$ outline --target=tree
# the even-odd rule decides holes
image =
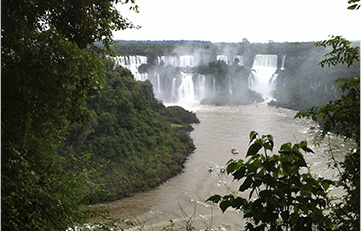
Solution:
[[[1,157],[2,165],[1,183],[2,193],[2,229],[7,230],[65,230],[69,225],[80,221],[90,215],[80,206],[89,201],[93,194],[99,192],[91,183],[93,168],[83,164],[87,157],[79,158],[70,153],[65,156],[56,155],[56,147],[64,138],[65,130],[69,123],[85,123],[89,117],[89,112],[84,105],[86,99],[102,91],[100,71],[102,67],[101,57],[110,51],[113,30],[121,30],[135,27],[116,10],[113,4],[121,1],[114,0],[100,1],[96,0],[62,1],[47,1],[43,0],[27,1],[7,1],[2,1],[1,15],[2,43],[2,92],[2,153]],[[130,3],[133,10],[138,10],[133,0],[123,2]],[[94,46],[95,41],[102,41],[104,46]]]
[[[330,132],[356,142],[357,148],[347,153],[343,162],[334,161],[334,166],[338,169],[340,174],[338,186],[343,187],[346,193],[342,198],[341,202],[336,204],[333,210],[332,216],[338,226],[338,230],[359,230],[360,224],[360,77],[356,75],[353,79],[340,78],[335,81],[340,83],[338,87],[345,93],[339,99],[329,102],[321,107],[313,107],[304,113],[298,113],[295,117],[304,117],[311,118],[317,122],[321,121],[323,123],[321,137],[325,137]],[[329,39],[315,44],[323,47],[332,46],[332,51],[327,54],[328,58],[318,63],[322,66],[332,66],[340,64],[345,64],[349,67],[353,65],[360,65],[359,48],[351,46],[351,43],[340,36],[333,36]]]
[[[327,190],[333,182],[322,178],[312,176],[301,152],[314,152],[307,147],[307,142],[303,141],[297,144],[286,143],[281,146],[278,154],[268,153],[273,151],[274,142],[272,135],[266,135],[260,136],[253,130],[250,134],[250,146],[245,157],[249,157],[249,161],[241,160],[230,160],[227,164],[227,173],[233,175],[234,180],[243,181],[238,191],[243,192],[247,190],[250,192],[248,199],[233,193],[223,196],[215,195],[207,199],[215,203],[220,203],[220,207],[223,212],[230,207],[243,212],[243,217],[247,219],[246,230],[312,230],[316,227],[321,230],[328,230],[332,225],[331,220],[326,216],[324,211],[328,204]],[[251,197],[255,194],[255,198]]]

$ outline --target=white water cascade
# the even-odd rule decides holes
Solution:
[[[193,104],[198,102],[195,99],[195,94],[193,80],[193,75],[189,73],[185,73],[181,72],[181,81],[180,86],[179,86],[177,91],[178,95],[178,103],[183,104]]]
[[[158,99],[169,103],[192,104],[200,103],[203,100],[208,100],[218,96],[218,94],[226,94],[230,98],[238,100],[239,97],[244,97],[240,94],[247,86],[240,77],[230,74],[224,82],[220,81],[210,75],[203,75],[190,68],[195,67],[203,62],[200,57],[191,55],[183,55],[181,56],[158,56],[154,62],[158,65],[171,66],[176,67],[174,72],[168,72],[168,69],[156,66],[147,73],[139,73],[138,68],[143,64],[147,64],[148,60],[146,56],[120,56],[115,59],[116,64],[124,67],[130,70],[136,80],[141,81],[149,80],[153,84],[154,96]],[[252,67],[252,71],[248,79],[248,88],[254,90],[262,95],[267,100],[272,97],[271,93],[276,88],[277,72],[277,55],[259,55],[255,56]],[[233,65],[236,59],[239,65],[244,66],[243,55],[228,55],[222,54],[213,58],[224,61],[229,63],[226,65]],[[284,65],[285,55],[280,61],[282,61],[281,70],[284,69]]]
[[[118,65],[122,66],[130,70],[136,80],[144,81],[149,78],[147,73],[139,73],[138,69],[140,65],[145,64],[147,64],[147,57],[145,56],[119,56],[115,58],[115,64]]]
[[[216,59],[218,60],[216,61],[225,61],[223,62],[228,63],[228,57],[225,55],[217,55]]]
[[[164,66],[171,65],[175,67],[178,67],[179,65],[179,60],[177,56],[158,56],[157,59],[157,63],[159,66],[162,62],[164,65]]]
[[[261,55],[259,54],[255,57],[252,68],[252,72],[249,78],[249,88],[263,95],[264,98],[269,98],[271,97],[271,93],[274,89],[274,83],[277,77],[275,73],[277,69],[277,55]]]
[[[159,97],[161,93],[161,86],[160,77],[159,73],[154,73],[154,77],[151,79],[150,80],[153,86],[154,94],[156,98],[160,98]]]
[[[197,61],[194,56],[190,55],[184,55],[182,56],[158,56],[157,59],[157,63],[159,66],[162,62],[164,65],[164,66],[171,65],[174,67],[193,67],[197,65]]]
[[[200,101],[206,97],[206,79],[205,75],[199,74],[196,76],[195,87],[194,85],[195,91],[195,100],[196,100]]]
[[[284,67],[286,56],[287,55],[283,55],[282,58],[281,68],[280,69],[282,70],[286,69]]]
[[[196,66],[195,61],[195,60],[194,56],[188,55],[183,55],[185,56],[180,56],[179,59],[179,66],[182,67],[192,67]]]

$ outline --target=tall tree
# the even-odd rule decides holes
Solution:
[[[2,105],[2,150],[1,158],[2,166],[1,183],[2,195],[2,229],[7,230],[65,230],[68,225],[75,223],[88,214],[79,207],[89,199],[96,187],[92,187],[89,181],[91,170],[71,154],[64,156],[57,155],[55,148],[63,139],[65,129],[69,123],[84,123],[90,115],[84,104],[86,99],[100,92],[102,88],[100,72],[102,67],[101,56],[110,51],[113,30],[122,30],[136,27],[116,10],[114,3],[130,3],[133,10],[138,11],[134,1],[102,0],[67,0],[59,1],[37,0],[32,1],[16,0],[2,0],[1,14],[2,46],[1,52],[2,64]],[[100,48],[93,44],[97,41],[102,41],[104,45]]]

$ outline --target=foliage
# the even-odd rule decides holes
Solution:
[[[361,0],[349,0],[348,3],[351,4],[348,8],[348,9],[353,10],[358,10],[360,8],[360,4],[357,3]]]
[[[345,64],[346,63],[348,67],[349,67],[360,61],[359,56],[359,47],[352,47],[352,43],[349,41],[340,36],[331,36],[331,39],[318,42],[315,43],[315,46],[327,48],[325,47],[330,46],[332,47],[332,51],[326,54],[325,56],[331,56],[331,57],[323,60],[318,64],[324,67],[326,63],[330,68],[331,65],[334,66],[341,63],[341,64]]]
[[[105,93],[89,100],[87,106],[94,116],[88,127],[73,126],[60,152],[93,153],[92,162],[98,162],[104,160],[109,163],[97,180],[104,183],[106,187],[110,192],[106,199],[116,199],[131,195],[137,192],[143,191],[155,186],[181,171],[183,162],[195,147],[187,131],[172,127],[172,123],[178,123],[180,127],[187,124],[199,122],[195,114],[178,107],[166,107],[154,98],[151,82],[138,82],[134,80],[132,74],[127,69],[120,67],[113,69],[113,65],[107,62],[109,69],[105,69]]]
[[[331,132],[356,142],[358,148],[347,153],[343,162],[339,162],[335,161],[334,165],[340,172],[340,176],[338,186],[343,187],[346,193],[341,202],[336,205],[332,212],[332,217],[336,222],[338,226],[338,230],[359,230],[360,222],[360,159],[360,77],[356,76],[350,79],[340,78],[335,81],[339,83],[339,87],[344,93],[340,98],[329,102],[321,107],[314,107],[303,113],[298,113],[295,117],[306,117],[311,118],[315,121],[322,121],[323,126],[322,137]],[[332,46],[333,50],[326,55],[330,57],[320,62],[320,65],[325,66],[326,64],[330,66],[342,64],[346,63],[348,67],[360,65],[359,52],[359,48],[351,47],[351,43],[340,36],[332,36],[331,39],[317,43],[321,47]]]
[[[104,1],[89,0],[69,1],[45,1],[41,0],[29,1],[2,1],[1,13],[2,21],[1,25],[2,33],[1,47],[2,83],[2,149],[1,153],[2,171],[1,177],[2,199],[2,229],[7,230],[64,230],[71,224],[82,221],[90,214],[83,209],[82,205],[88,203],[93,194],[98,191],[98,186],[92,183],[94,168],[80,163],[87,160],[70,152],[63,156],[56,155],[56,146],[64,140],[64,132],[69,123],[85,123],[89,117],[89,112],[84,105],[86,99],[103,91],[99,71],[102,67],[101,57],[108,51],[113,30],[135,27],[122,17],[112,4],[119,1],[112,0]],[[97,40],[102,40],[105,45],[102,49],[92,44]]]
[[[196,116],[196,114],[188,111],[181,107],[177,106],[169,106],[164,112],[164,114],[169,122],[177,124],[185,124],[198,123],[200,122]]]
[[[270,135],[259,136],[255,131],[250,132],[250,146],[245,157],[249,157],[248,161],[242,160],[230,160],[227,164],[227,173],[233,175],[234,180],[243,181],[239,189],[240,192],[248,191],[249,195],[248,199],[233,193],[225,196],[215,195],[207,200],[218,203],[223,212],[231,207],[237,210],[241,210],[247,219],[246,230],[312,230],[316,227],[321,230],[327,230],[332,227],[332,222],[325,214],[325,209],[329,202],[327,195],[327,190],[333,182],[319,177],[312,176],[301,152],[314,152],[307,147],[306,141],[292,145],[291,143],[286,143],[281,146],[277,154],[270,154],[267,152],[272,152],[274,146],[273,137]],[[256,198],[251,197],[256,194]]]

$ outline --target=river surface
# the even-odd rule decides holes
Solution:
[[[153,190],[120,200],[105,204],[109,206],[112,217],[123,219],[127,218],[136,221],[142,225],[142,230],[160,230],[170,224],[169,219],[175,223],[174,230],[182,226],[182,222],[192,224],[197,230],[211,228],[218,230],[240,230],[244,225],[242,214],[233,210],[228,210],[223,214],[219,207],[205,201],[214,194],[226,195],[231,190],[238,191],[241,182],[233,182],[232,177],[220,172],[221,168],[225,167],[228,160],[244,158],[248,148],[249,138],[249,133],[253,130],[261,134],[273,134],[276,152],[281,145],[286,142],[299,142],[307,139],[310,147],[314,150],[315,154],[305,154],[306,160],[311,167],[312,173],[331,179],[335,179],[336,171],[327,167],[330,161],[329,142],[325,141],[318,147],[312,145],[316,130],[310,128],[316,126],[314,122],[306,119],[294,119],[295,111],[281,108],[269,107],[264,103],[245,106],[207,106],[185,107],[187,109],[195,112],[200,120],[200,124],[193,124],[194,130],[191,134],[197,149],[190,156],[186,162],[184,170],[181,174],[169,180]],[[346,150],[352,147],[352,143],[346,143],[340,138],[330,136],[331,144],[336,145],[339,149],[333,151],[336,158],[341,160]],[[231,154],[231,148],[237,149],[239,154]],[[213,172],[208,171],[209,166],[215,167]],[[339,190],[334,190],[332,194],[341,194]]]

